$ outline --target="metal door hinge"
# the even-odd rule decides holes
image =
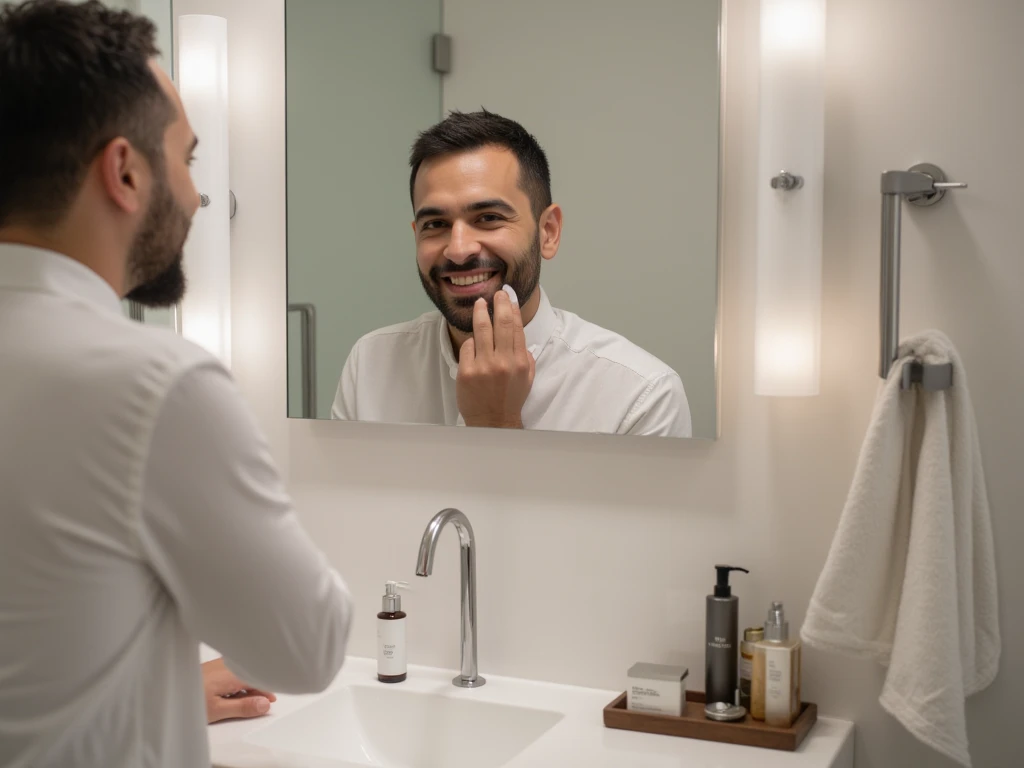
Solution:
[[[432,65],[435,72],[442,74],[448,74],[451,70],[451,37],[442,33],[436,33],[432,39]]]

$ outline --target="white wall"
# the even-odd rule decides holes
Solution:
[[[719,136],[718,0],[516,0],[514,14],[507,0],[444,0],[444,28],[452,38],[452,72],[443,79],[444,110],[472,111],[484,107],[521,122],[543,145],[551,166],[553,199],[563,207],[565,220],[558,257],[542,266],[542,283],[553,304],[621,334],[667,363],[680,374],[687,394],[695,437],[712,438],[717,434],[715,354],[717,287]]]
[[[1006,654],[996,683],[968,703],[975,766],[1016,766],[1023,739],[1010,723],[1023,686],[1024,572],[1016,549],[1024,537],[1024,474],[1021,464],[1024,309],[1018,295],[1024,280],[1023,154],[1016,149],[1024,102],[1016,76],[1024,67],[1024,49],[1017,45],[1024,9],[1016,0],[952,0],[829,0],[829,28],[822,396],[803,400],[760,399],[752,394],[752,316],[755,213],[757,21],[755,0],[732,0],[729,7],[726,147],[722,438],[713,444],[572,435],[482,433],[442,429],[285,421],[284,196],[283,12],[281,0],[176,0],[177,13],[189,5],[229,16],[232,76],[232,183],[245,203],[233,225],[235,373],[288,467],[301,516],[349,581],[360,609],[351,651],[364,656],[374,652],[374,618],[385,578],[411,578],[419,536],[430,515],[445,505],[459,506],[473,519],[479,541],[480,671],[617,688],[632,661],[683,659],[701,679],[704,602],[716,561],[733,561],[753,571],[735,582],[744,626],[760,621],[769,599],[785,599],[794,626],[799,625],[839,517],[876,389],[879,171],[933,161],[972,187],[936,209],[905,214],[904,329],[940,326],[958,343],[971,377],[993,508]],[[943,766],[877,706],[883,669],[808,651],[805,669],[806,695],[828,713],[857,720],[857,767]],[[446,532],[433,576],[407,598],[413,663],[458,665],[458,574],[455,536]]]

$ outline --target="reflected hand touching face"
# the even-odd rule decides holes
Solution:
[[[518,303],[513,303],[507,293],[499,289],[493,298],[493,324],[488,312],[486,301],[479,297],[473,309],[473,336],[463,343],[460,350],[456,390],[459,410],[468,426],[504,428],[523,428],[522,410],[533,384],[536,366],[533,356],[527,348],[522,316]]]

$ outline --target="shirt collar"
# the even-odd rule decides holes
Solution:
[[[537,312],[534,317],[524,328],[527,346],[533,355],[535,359],[539,359],[556,329],[557,318],[544,289],[540,289],[540,300]]]
[[[541,356],[556,328],[557,319],[546,293],[542,288],[538,288],[540,292],[540,300],[537,312],[532,320],[528,323],[524,329],[527,347],[537,361]],[[447,324],[443,319],[439,324],[439,339],[443,361],[447,364],[451,378],[456,379],[458,371],[458,362],[455,357]]]
[[[51,251],[28,246],[0,243],[0,288],[47,293],[82,300],[118,313],[122,312],[120,300],[113,288],[89,267],[67,256]]]

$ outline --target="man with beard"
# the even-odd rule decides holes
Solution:
[[[209,354],[170,331],[132,322],[121,312],[121,296],[155,307],[176,304],[185,289],[181,250],[199,200],[188,170],[197,143],[173,85],[156,64],[152,22],[93,2],[33,1],[0,10],[0,636],[0,766],[209,766],[206,721],[267,711],[274,690],[303,693],[325,689],[342,665],[349,630],[350,599],[342,581],[301,528],[263,438],[225,368]],[[198,642],[207,643],[225,655],[200,671]]]
[[[420,135],[412,148],[410,189],[415,219],[413,223],[419,278],[437,309],[413,321],[371,332],[355,344],[344,367],[331,413],[334,419],[684,437],[691,436],[690,412],[680,376],[667,365],[619,335],[552,306],[540,285],[541,262],[556,257],[564,219],[561,208],[552,202],[548,161],[537,141],[518,123],[485,110],[473,113],[454,113]]]

